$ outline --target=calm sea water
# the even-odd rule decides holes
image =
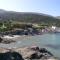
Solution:
[[[35,36],[29,38],[22,41],[20,45],[24,46],[35,45],[46,48],[48,50],[55,55],[55,56],[60,58],[60,33],[55,33],[57,34],[47,34]]]
[[[48,50],[57,57],[60,57],[60,33],[55,33],[57,34],[45,34],[41,35],[31,36],[27,38],[23,38],[22,41],[20,38],[18,42],[10,44],[0,44],[0,47],[4,47],[8,48],[19,47],[27,46],[36,45],[40,47],[46,48]]]

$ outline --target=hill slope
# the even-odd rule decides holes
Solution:
[[[55,23],[60,22],[60,20],[52,16],[40,13],[36,13],[24,12],[17,12],[11,11],[7,11],[0,9],[0,21],[6,21],[10,20],[17,21],[25,22],[38,23],[44,22],[45,23]]]

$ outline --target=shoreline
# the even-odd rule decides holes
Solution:
[[[14,38],[13,39],[17,41],[24,40],[26,38],[28,40],[30,37],[34,37],[39,35],[35,35],[36,36],[22,35],[22,36],[21,35],[14,35]],[[14,48],[19,48],[19,47],[14,47]],[[6,46],[8,46],[8,44],[6,44]],[[20,44],[19,42],[18,44]],[[16,39],[16,38],[18,38]],[[13,43],[12,44],[13,45]],[[43,34],[44,35],[44,34]],[[41,35],[40,35],[41,36]],[[18,40],[19,39],[19,40]],[[15,44],[16,44],[16,43]],[[5,45],[5,44],[4,45]],[[10,45],[10,44],[9,45]],[[1,45],[2,46],[2,45]]]
[[[59,60],[58,59],[57,57],[53,57],[55,56],[49,51],[45,48],[41,48],[37,46],[31,46],[27,47],[17,48],[10,49],[2,48],[0,48],[0,53],[4,53],[3,54],[8,52],[12,53],[10,52],[16,52],[22,55],[23,59],[26,60],[27,59],[28,60],[33,59],[31,60],[35,59],[34,60],[38,59],[41,60],[39,59],[44,60],[57,60],[55,59]]]
[[[4,35],[2,36],[1,34],[0,38],[5,39],[19,39],[22,38],[20,39],[27,38],[38,36],[42,35],[44,34],[38,34],[40,35],[34,34],[36,35]]]

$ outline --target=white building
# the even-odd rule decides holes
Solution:
[[[56,26],[52,26],[52,29],[55,30],[56,28]]]

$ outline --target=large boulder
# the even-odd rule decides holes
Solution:
[[[2,59],[1,55],[2,56],[2,55],[6,57],[2,57],[5,58],[5,60],[9,59],[7,60],[13,60],[11,59],[16,60],[20,60],[18,59],[22,60],[20,59],[29,60],[57,60],[59,59],[55,58],[53,54],[46,49],[44,48],[40,48],[36,46],[32,46],[30,47],[26,47],[18,48],[8,49],[4,48],[0,48],[0,59]],[[6,54],[7,54],[7,55],[6,56]],[[9,57],[9,58],[8,59],[8,57]]]
[[[21,54],[20,54],[16,52],[7,52],[5,53],[0,53],[0,60],[24,60]]]
[[[55,59],[52,53],[47,50],[44,48],[40,48],[36,46],[31,46],[33,47],[27,47],[14,49],[14,50],[22,55],[24,59],[28,59],[26,60],[31,59],[29,60],[36,59],[37,60],[38,59],[45,60],[43,59],[48,60],[48,59],[52,60]],[[54,59],[52,59],[52,58],[53,58]]]

